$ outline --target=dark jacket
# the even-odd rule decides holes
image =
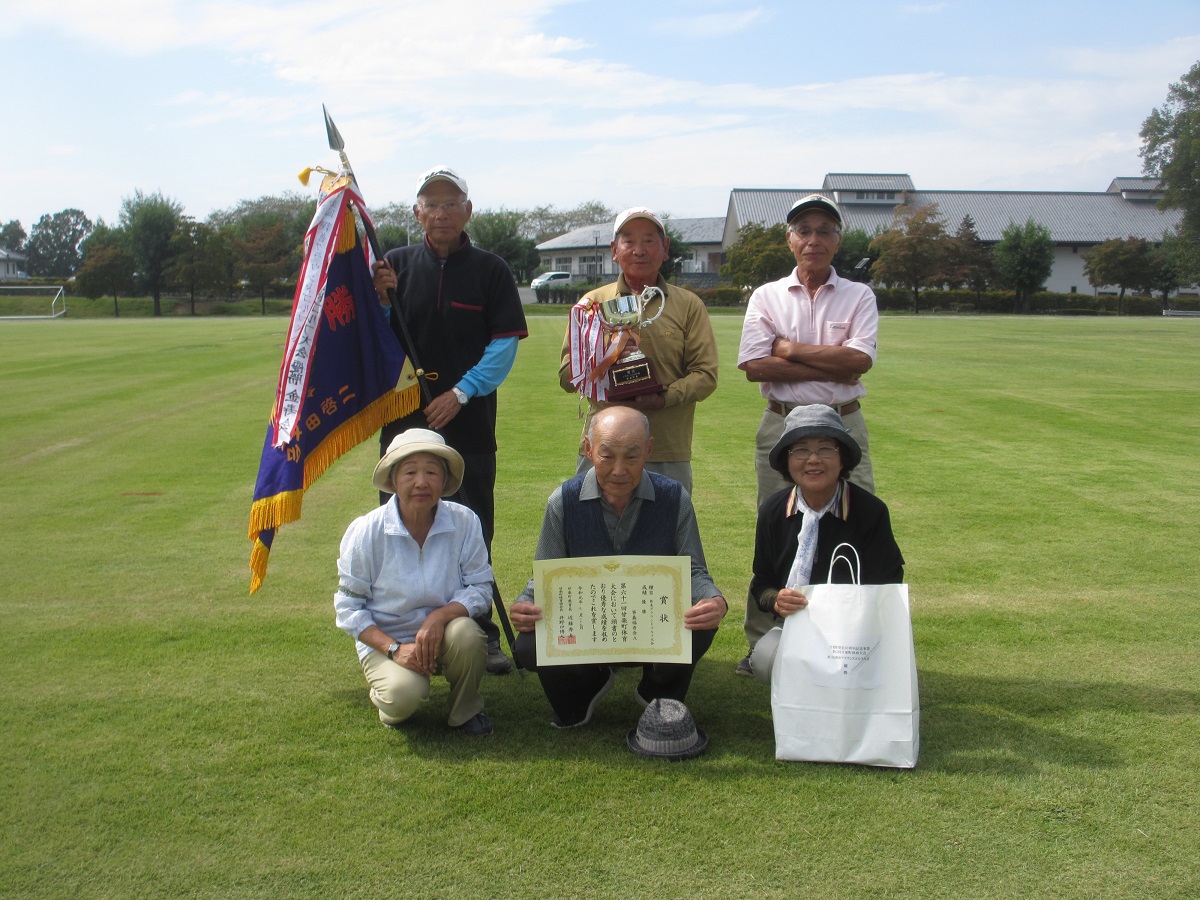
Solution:
[[[843,490],[847,491],[845,520],[839,517],[841,509],[831,510],[822,517],[818,527],[817,547],[810,579],[815,584],[829,580],[829,568],[834,550],[839,543],[850,543],[858,553],[861,564],[860,584],[902,583],[904,559],[892,533],[887,506],[875,496],[854,484],[843,482]],[[750,595],[761,610],[771,613],[777,592],[784,587],[795,557],[802,520],[801,514],[784,517],[792,488],[787,488],[770,497],[759,509]],[[836,583],[851,583],[849,567],[839,562],[835,568],[831,580]]]
[[[506,263],[497,255],[473,246],[464,232],[462,245],[442,261],[426,243],[393,249],[384,256],[397,275],[397,301],[412,338],[414,351],[423,369],[438,376],[430,385],[433,397],[448,391],[482,358],[485,348],[492,339],[527,336],[525,317],[516,284]],[[464,453],[495,452],[496,397],[494,391],[470,401],[442,431],[449,445]],[[397,337],[406,342],[393,314],[388,318]],[[423,416],[418,412],[406,426],[423,425]]]

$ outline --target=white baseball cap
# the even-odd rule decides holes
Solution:
[[[468,194],[467,183],[459,174],[447,166],[441,165],[432,168],[421,175],[419,179],[416,191],[418,197],[429,184],[438,181],[444,181],[452,184],[464,194]]]
[[[618,214],[614,223],[613,236],[615,240],[623,226],[633,219],[642,218],[653,222],[659,231],[665,235],[665,229],[661,221],[655,213],[646,207],[634,207],[625,210]]]

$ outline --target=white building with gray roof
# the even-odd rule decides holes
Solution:
[[[613,224],[609,221],[576,229],[537,245],[543,267],[551,271],[569,272],[574,280],[614,280],[617,274],[610,248]],[[684,275],[712,275],[714,282],[722,263],[723,242],[726,220],[720,216],[704,218],[666,218],[666,225],[690,247],[690,257],[684,260],[682,271]]]
[[[893,222],[895,207],[904,204],[919,207],[937,203],[948,233],[954,234],[965,216],[971,216],[980,239],[988,245],[1000,241],[1003,230],[1011,224],[1023,225],[1029,219],[1049,229],[1055,247],[1055,263],[1045,289],[1064,293],[1093,291],[1083,272],[1082,252],[1106,240],[1134,236],[1156,244],[1166,231],[1176,230],[1183,216],[1179,210],[1160,210],[1156,204],[1161,197],[1155,178],[1116,177],[1105,192],[967,191],[917,191],[909,175],[828,173],[821,188],[771,189],[732,189],[724,225],[723,246],[727,248],[737,241],[739,228],[750,222],[772,225],[784,222],[787,210],[800,197],[816,193],[834,200],[842,208],[846,231],[861,229],[870,235],[888,228]]]
[[[27,262],[27,256],[19,252],[0,247],[0,280],[14,279],[25,277],[24,267]]]

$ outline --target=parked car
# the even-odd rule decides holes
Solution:
[[[569,283],[571,278],[571,274],[567,272],[547,272],[534,278],[530,283],[530,287],[535,290],[544,287],[560,286]]]

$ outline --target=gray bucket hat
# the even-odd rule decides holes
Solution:
[[[698,730],[685,704],[674,699],[655,699],[648,704],[641,717],[636,728],[628,732],[627,741],[629,748],[639,755],[676,761],[696,757],[706,750],[708,738],[705,732]]]
[[[787,416],[783,434],[769,454],[769,462],[772,468],[788,478],[787,450],[797,441],[806,437],[825,437],[835,439],[846,449],[849,459],[846,469],[853,469],[860,462],[862,454],[860,447],[844,425],[838,412],[831,407],[821,404],[796,406]]]

